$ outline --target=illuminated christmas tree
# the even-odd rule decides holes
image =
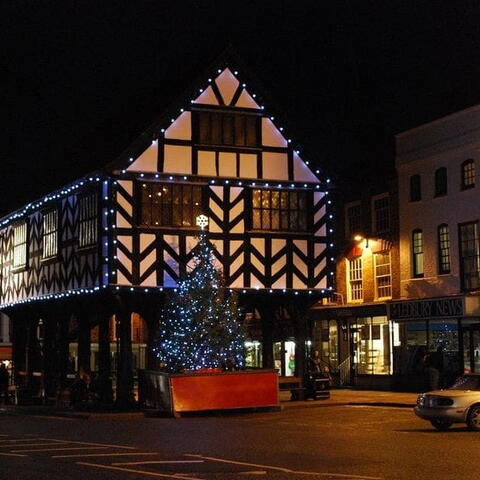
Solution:
[[[199,242],[194,251],[194,264],[192,269],[179,284],[175,292],[170,295],[162,315],[156,345],[154,351],[167,372],[177,372],[221,367],[230,369],[233,364],[238,368],[244,367],[244,330],[238,305],[236,295],[225,288],[223,275],[214,265],[213,247],[207,239],[203,229],[199,236]]]

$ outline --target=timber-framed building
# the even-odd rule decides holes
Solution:
[[[256,92],[245,71],[238,72],[231,61],[223,59],[186,96],[184,101],[170,109],[110,164],[0,219],[0,310],[10,318],[13,331],[13,363],[16,384],[31,385],[36,373],[47,396],[52,396],[69,372],[98,371],[103,399],[111,398],[112,370],[116,372],[116,396],[120,404],[132,401],[134,368],[156,367],[151,351],[165,292],[174,286],[189,267],[198,229],[195,219],[201,213],[209,218],[208,233],[229,288],[239,291],[249,331],[248,360],[252,366],[277,367],[283,375],[301,374],[304,367],[305,346],[309,337],[307,310],[322,295],[327,295],[333,281],[332,218],[327,179],[312,171]]]

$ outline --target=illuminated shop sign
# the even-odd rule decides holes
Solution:
[[[444,298],[423,300],[391,302],[388,306],[390,320],[402,320],[428,318],[455,318],[464,316],[464,304],[463,297],[454,297],[450,298]]]

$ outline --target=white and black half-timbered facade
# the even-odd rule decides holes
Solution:
[[[175,287],[190,265],[198,228],[196,218],[201,214],[208,216],[208,237],[214,246],[218,267],[222,268],[228,287],[239,292],[250,337],[248,361],[254,366],[278,367],[283,375],[301,374],[304,365],[306,341],[309,337],[308,308],[332,287],[334,268],[330,241],[332,219],[327,180],[311,170],[276,120],[255,94],[250,82],[228,62],[223,61],[184,100],[162,116],[118,158],[105,167],[17,211],[0,220],[0,310],[10,317],[13,329],[13,357],[17,384],[28,380],[39,370],[43,390],[49,394],[62,383],[69,371],[97,370],[105,398],[111,395],[111,371],[117,374],[117,399],[124,404],[132,399],[133,368],[155,366],[149,347],[153,342],[165,291]],[[295,354],[296,366],[288,361]]]

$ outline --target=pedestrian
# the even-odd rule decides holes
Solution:
[[[0,395],[3,399],[4,404],[8,404],[8,394],[9,378],[9,374],[7,369],[4,363],[0,363]]]
[[[424,363],[428,377],[429,387],[430,390],[438,390],[440,387],[440,380],[443,369],[443,350],[442,346],[438,346],[436,351],[428,354],[425,357]]]

